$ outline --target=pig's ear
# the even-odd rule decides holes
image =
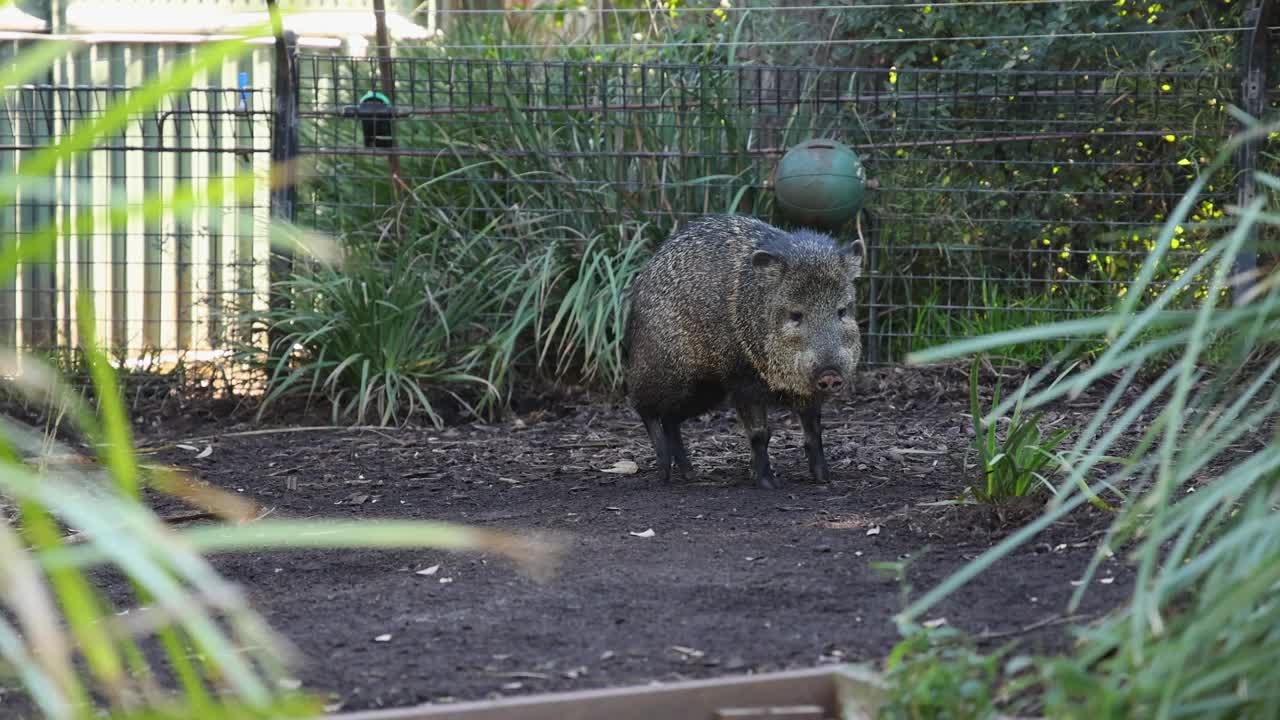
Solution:
[[[786,262],[784,258],[777,254],[764,250],[755,250],[751,256],[751,263],[754,270],[768,278],[775,279],[780,277],[786,270]]]
[[[865,255],[865,245],[862,239],[858,238],[849,243],[842,245],[840,250],[841,254],[845,259],[846,266],[848,267],[850,276],[856,278],[860,276]]]

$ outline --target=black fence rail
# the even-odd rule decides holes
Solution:
[[[391,61],[394,147],[367,146],[354,106],[379,83],[380,67],[374,58],[301,57],[302,154],[311,156],[318,178],[299,199],[299,221],[350,239],[396,237],[446,222],[461,230],[488,228],[493,242],[559,241],[608,235],[657,243],[682,219],[711,212],[744,212],[781,222],[775,211],[770,181],[776,161],[793,145],[811,137],[834,138],[856,149],[876,188],[868,193],[861,229],[875,249],[864,290],[870,362],[891,362],[942,339],[1098,311],[1114,301],[1145,257],[1168,214],[1236,126],[1225,108],[1235,100],[1237,75],[1087,71],[1002,73],[819,67],[695,66],[397,58]],[[1236,192],[1234,167],[1213,178],[1158,279],[1157,292],[1203,250]]]

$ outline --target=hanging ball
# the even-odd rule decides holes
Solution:
[[[831,139],[810,139],[791,148],[780,160],[775,170],[773,188],[777,207],[788,220],[804,226],[832,231],[838,230],[861,210],[866,190],[866,174],[857,154],[847,146]]]

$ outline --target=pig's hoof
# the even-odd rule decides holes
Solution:
[[[770,471],[757,474],[756,481],[759,487],[772,490],[782,488],[783,482]]]

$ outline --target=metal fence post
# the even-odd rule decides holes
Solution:
[[[385,0],[372,0],[375,20],[375,51],[378,58],[382,92],[394,108],[396,102],[396,91],[393,67],[390,56],[390,42],[385,15]],[[387,159],[392,181],[392,191],[398,195],[401,189],[408,189],[402,178],[399,155],[393,150],[388,153]]]
[[[1270,52],[1269,28],[1280,22],[1280,5],[1272,0],[1253,0],[1244,17],[1245,34],[1241,49],[1242,91],[1241,99],[1242,109],[1254,119],[1260,119],[1266,108],[1267,71]],[[1235,260],[1233,300],[1238,304],[1247,298],[1256,280],[1257,250],[1257,227],[1251,229]],[[1239,175],[1238,194],[1238,205],[1243,208],[1253,200],[1257,193],[1256,175],[1259,141],[1251,140],[1241,145],[1236,154],[1236,168]]]
[[[296,163],[299,146],[299,106],[297,37],[293,31],[284,31],[275,0],[268,0],[275,39],[275,75],[273,87],[270,186],[270,215],[272,222],[282,221],[291,225],[296,219],[297,191],[296,183],[297,171]],[[273,243],[269,251],[269,305],[272,311],[287,310],[291,304],[290,295],[279,286],[291,277],[294,267],[294,257],[291,249]],[[276,349],[279,336],[274,330],[268,333],[269,348]]]
[[[23,284],[20,301],[21,305],[23,344],[28,350],[53,351],[57,346],[56,253],[51,252],[47,258],[27,260],[19,266]],[[45,75],[41,84],[29,86],[19,91],[18,137],[31,148],[25,151],[34,155],[44,148],[57,142],[56,109],[53,89],[56,83],[52,66]],[[54,198],[57,170],[51,170],[38,177],[44,195],[20,196],[18,239],[24,242],[29,235],[34,243],[42,232],[56,232],[57,204]],[[19,154],[19,163],[26,159]]]
[[[864,237],[865,266],[863,270],[868,285],[868,325],[866,343],[866,361],[869,366],[877,366],[881,361],[879,349],[880,342],[877,318],[878,280],[877,274],[878,270],[876,252],[879,242],[879,224],[875,216],[864,208],[861,213],[866,219],[866,229]]]

